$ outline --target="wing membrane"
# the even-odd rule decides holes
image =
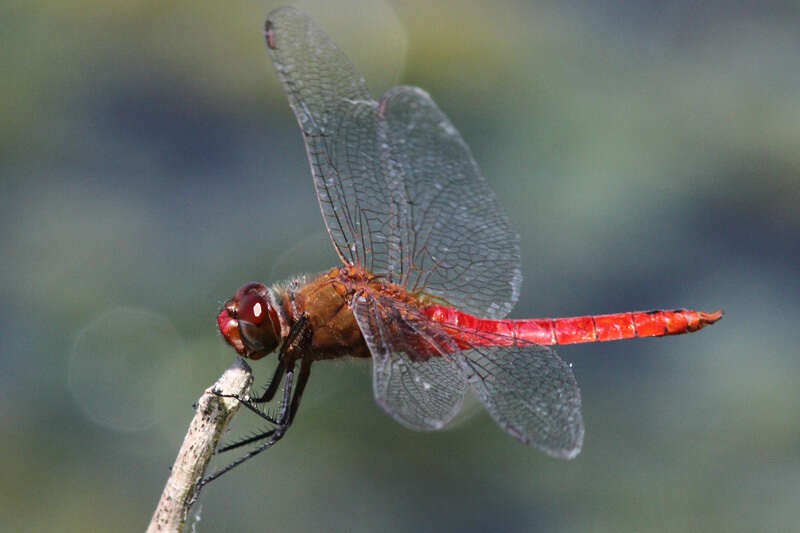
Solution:
[[[512,231],[460,134],[424,90],[403,86],[386,92],[379,105],[369,93],[363,78],[332,40],[305,15],[292,8],[281,8],[270,14],[267,24],[269,52],[303,134],[322,214],[336,250],[344,262],[359,265],[413,290],[422,290],[468,312],[491,318],[503,317],[516,302],[521,281],[518,236]]]
[[[387,92],[381,102],[378,130],[382,169],[387,178],[396,216],[389,228],[389,243],[400,243],[389,247],[389,265],[395,281],[411,289],[424,288],[425,292],[441,298],[450,305],[470,313],[490,318],[504,317],[517,301],[521,282],[519,242],[473,158],[470,150],[457,130],[425,91],[412,87],[398,87]]]
[[[581,410],[580,391],[570,367],[558,357],[554,351],[544,346],[532,343],[519,343],[508,346],[473,346],[469,349],[463,350],[460,362],[466,378],[496,422],[511,435],[553,456],[564,458],[574,458],[581,450],[584,432]],[[481,332],[469,331],[470,336],[481,335]],[[491,335],[494,340],[499,336]]]
[[[570,367],[559,358],[553,350],[539,344],[518,342],[511,345],[502,335],[430,322],[419,310],[380,295],[368,293],[354,300],[353,309],[360,328],[373,356],[373,384],[376,400],[391,416],[408,427],[419,430],[439,429],[452,419],[459,410],[467,382],[473,388],[492,417],[507,433],[555,457],[574,458],[581,450],[584,431],[581,413],[580,392]],[[473,340],[485,335],[487,344],[497,343],[506,345],[481,345]]]
[[[418,310],[378,296],[362,296],[354,301],[353,310],[360,328],[373,356],[373,387],[376,401],[388,414],[407,427],[418,430],[433,430],[443,428],[460,410],[466,387],[466,381],[452,356],[458,351],[452,339]]]
[[[386,265],[374,265],[372,258],[380,243],[374,241],[382,212],[373,213],[382,190],[375,152],[377,104],[369,93],[363,78],[332,40],[304,14],[292,8],[286,7],[272,11],[267,20],[268,49],[279,78],[302,131],[323,218],[334,245],[343,261],[352,264],[359,263],[369,269]],[[385,252],[378,250],[376,254],[386,256]]]

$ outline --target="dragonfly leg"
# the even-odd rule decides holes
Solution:
[[[287,415],[290,411],[289,405],[290,403],[293,384],[294,367],[286,373],[286,376],[280,412],[277,419],[275,419],[246,401],[240,400],[240,403],[263,418],[277,427],[242,440],[225,446],[215,452],[218,454],[277,435],[276,442],[288,428],[289,424],[289,419]],[[218,477],[227,470],[223,470],[208,477],[210,478]],[[236,462],[231,468],[237,464]]]
[[[217,394],[218,397],[229,398],[234,398],[238,400],[240,404],[271,424],[276,425],[280,425],[281,423],[279,418],[277,419],[266,412],[254,404],[254,402],[235,394]]]
[[[265,403],[271,401],[274,397],[279,387],[286,369],[286,367],[283,360],[279,360],[273,376],[270,382],[264,392],[260,397],[250,399],[251,402],[256,403]]]
[[[286,370],[285,362],[281,360],[276,368],[274,375],[263,395],[256,398],[249,398],[236,394],[216,394],[220,397],[234,398],[238,400],[240,404],[268,422],[275,425],[279,425],[280,421],[271,416],[255,405],[258,403],[265,403],[271,401],[278,389]],[[217,452],[224,451],[231,448],[227,446],[223,449]]]
[[[302,359],[301,364],[300,373],[298,377],[298,382],[290,408],[288,415],[287,426],[291,425],[298,410],[302,396],[310,375],[310,369],[312,360],[310,357]]]
[[[249,444],[263,440],[263,439],[271,437],[275,432],[275,429],[271,429],[271,430],[263,432],[230,444],[224,446],[216,450],[215,454],[219,454],[236,449]]]
[[[286,371],[284,382],[284,390],[279,423],[274,429],[225,447],[225,449],[233,449],[265,438],[269,439],[257,448],[249,452],[231,463],[199,481],[196,486],[194,494],[189,503],[192,504],[197,500],[201,491],[204,486],[263,451],[271,447],[282,438],[289,426],[287,423],[288,419],[287,414],[290,412],[289,405],[293,386],[294,366]]]
[[[290,333],[291,342],[287,342],[280,361],[279,365],[284,366],[285,374],[282,401],[277,419],[274,419],[247,401],[239,400],[244,406],[277,426],[270,430],[224,447],[220,452],[229,450],[264,439],[268,440],[235,461],[225,467],[202,479],[197,485],[191,503],[196,501],[203,486],[216,479],[251,458],[276,444],[284,435],[289,428],[298,410],[302,396],[310,375],[310,368],[313,360],[310,356],[301,359],[300,371],[296,385],[293,383],[294,379],[296,355],[295,350],[299,348],[301,342],[307,339],[308,325],[307,317],[304,315],[295,325],[298,331],[294,336]]]
[[[272,378],[261,396],[248,399],[253,403],[266,403],[272,400],[276,394],[286,369],[286,361],[291,359],[291,354],[296,351],[301,341],[305,338],[308,327],[308,318],[307,314],[303,313],[290,330],[287,339],[282,348],[279,357],[279,361]]]
[[[300,358],[308,341],[308,335],[310,332],[310,324],[308,314],[302,313],[299,318],[292,326],[288,334],[285,342],[281,349],[281,352],[279,357],[281,361],[288,360],[293,361]]]

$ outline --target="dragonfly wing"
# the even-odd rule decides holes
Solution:
[[[353,303],[353,310],[361,331],[373,357],[373,388],[377,403],[396,420],[407,427],[417,430],[434,430],[442,428],[459,412],[466,388],[466,380],[452,355],[457,353],[457,349],[451,337],[418,310],[396,301],[378,296],[357,296]]]
[[[291,7],[284,7],[271,12],[267,21],[267,39],[268,49],[277,73],[302,132],[324,221],[334,245],[343,261],[350,264],[358,263],[371,271],[385,269],[385,265],[374,264],[373,255],[386,256],[381,234],[377,232],[385,215],[382,208],[385,203],[384,185],[376,155],[377,102],[372,98],[361,75],[334,42],[304,14]]]
[[[553,456],[563,458],[574,458],[581,450],[584,433],[582,417],[580,392],[570,367],[558,357],[554,351],[542,345],[528,343],[511,346],[475,346],[471,349],[462,351],[461,365],[469,382],[495,421],[512,436]]]
[[[267,45],[278,75],[302,131],[323,217],[336,250],[344,262],[357,265],[409,288],[421,289],[467,312],[491,318],[504,317],[516,302],[521,282],[518,236],[513,232],[460,134],[424,90],[404,86],[388,91],[378,104],[371,96],[362,77],[341,50],[307,16],[292,8],[281,8],[270,13],[267,23]]]
[[[381,162],[390,194],[392,212],[398,215],[392,225],[388,226],[391,280],[413,290],[423,288],[427,293],[441,298],[451,306],[466,312],[488,318],[501,318],[509,312],[517,300],[521,283],[519,237],[513,230],[476,163],[469,148],[455,127],[426,92],[416,87],[397,87],[387,92],[380,101],[378,131]]]

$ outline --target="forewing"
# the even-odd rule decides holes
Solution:
[[[572,459],[581,451],[584,429],[582,420],[580,391],[571,369],[553,350],[541,345],[513,340],[507,337],[448,326],[447,330],[454,336],[471,339],[471,349],[462,348],[460,363],[468,381],[496,422],[511,435],[553,456]],[[506,345],[490,345],[497,343]]]
[[[454,126],[425,91],[412,87],[398,87],[387,92],[380,102],[378,130],[381,164],[391,195],[393,223],[386,228],[388,234],[390,279],[412,290],[422,288],[427,292],[464,311],[488,318],[500,318],[508,313],[517,300],[521,281],[519,241],[477,165],[468,146]]]
[[[367,295],[354,298],[353,310],[363,336],[373,356],[373,388],[377,403],[396,420],[407,427],[417,430],[434,430],[442,428],[459,412],[466,388],[466,381],[454,357],[458,350],[451,337],[418,310],[395,300],[375,295]]]
[[[370,96],[363,78],[333,41],[304,14],[289,6],[271,12],[266,23],[268,49],[277,73],[302,132],[324,221],[339,256],[347,263],[360,264],[371,271],[385,271],[387,254],[380,229],[387,217],[385,210],[385,185],[381,177],[376,151],[377,102]],[[375,264],[374,255],[384,259]]]
[[[271,13],[267,22],[267,45],[277,72],[302,131],[325,224],[341,259],[413,289],[420,289],[470,313],[492,318],[504,317],[517,300],[521,280],[518,236],[512,231],[462,137],[428,95],[420,89],[401,87],[388,91],[379,104],[370,96],[363,78],[336,44],[305,15],[292,8],[281,8]]]

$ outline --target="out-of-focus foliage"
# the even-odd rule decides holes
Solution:
[[[377,93],[398,82],[425,87],[458,126],[522,236],[524,286],[515,317],[572,315],[660,307],[725,308],[724,321],[696,335],[561,348],[582,386],[587,434],[583,453],[573,462],[555,461],[515,442],[481,413],[442,433],[420,434],[407,431],[382,414],[371,398],[368,363],[317,363],[298,421],[279,446],[209,486],[197,530],[500,531],[772,531],[792,529],[800,522],[800,407],[797,321],[800,317],[800,14],[794,2],[764,2],[756,8],[731,3],[662,2],[465,2],[431,3],[413,1],[349,3],[336,9],[306,1],[299,3],[342,45]],[[301,139],[264,49],[262,23],[275,4],[264,2],[28,1],[8,1],[0,9],[0,227],[0,354],[0,529],[7,531],[141,531],[148,521],[192,412],[191,403],[234,359],[214,329],[217,307],[245,281],[273,282],[294,272],[318,271],[337,262],[323,232]],[[262,382],[272,373],[270,360],[253,364]],[[251,431],[255,421],[242,414],[235,432]]]

